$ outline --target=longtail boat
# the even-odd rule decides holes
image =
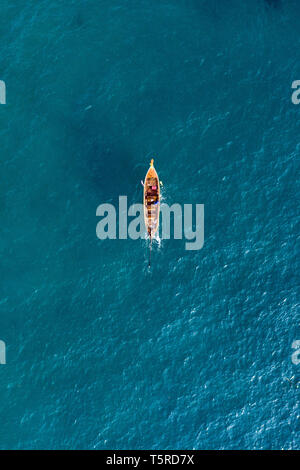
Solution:
[[[150,244],[149,267],[151,263],[151,253],[152,239],[158,229],[159,225],[160,201],[160,184],[158,176],[153,164],[154,160],[152,159],[150,163],[150,167],[146,175],[144,183],[144,214],[145,226],[150,239]]]

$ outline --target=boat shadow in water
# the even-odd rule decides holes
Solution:
[[[76,149],[75,154],[70,152],[68,147],[64,150],[67,157],[62,163],[65,167],[66,174],[72,174],[79,183],[88,187],[89,192],[94,192],[102,201],[109,202],[109,200],[117,203],[119,195],[126,195],[129,191],[128,187],[135,187],[136,182],[135,177],[130,170],[130,167],[135,165],[127,142],[110,123],[106,116],[98,116],[98,110],[89,109],[82,116],[82,112],[74,114],[72,118],[68,117],[63,122],[65,137],[65,141],[70,144],[71,149]]]
[[[272,7],[279,7],[281,4],[282,0],[265,0],[266,4]]]

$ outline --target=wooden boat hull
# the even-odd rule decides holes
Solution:
[[[144,214],[145,226],[150,239],[154,236],[157,231],[159,227],[160,201],[160,185],[158,176],[156,171],[153,165],[153,160],[151,160],[150,167],[146,175],[144,183]]]

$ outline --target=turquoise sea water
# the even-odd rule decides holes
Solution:
[[[299,367],[291,362],[292,342],[299,338],[299,193],[300,107],[291,103],[291,81],[300,79],[300,4],[296,0],[273,2],[258,0],[112,0],[18,1],[0,0],[0,77],[7,86],[7,105],[0,105],[1,178],[0,201],[1,224],[0,307],[0,338],[7,344],[7,364],[0,366],[0,449],[299,449]],[[167,203],[205,203],[205,244],[201,251],[185,251],[184,240],[166,240],[153,250],[151,273],[147,269],[146,241],[100,240],[96,238],[96,207],[103,202],[117,203],[119,195],[128,195],[129,203],[142,201],[141,183],[152,155],[163,185]]]

